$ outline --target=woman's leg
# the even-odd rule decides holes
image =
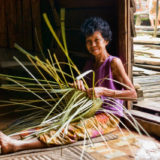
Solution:
[[[2,153],[4,154],[12,152],[14,152],[22,150],[38,148],[42,148],[47,147],[47,145],[48,141],[50,145],[59,145],[73,143],[81,139],[84,139],[85,135],[86,130],[91,138],[99,136],[100,134],[104,134],[109,133],[115,130],[116,129],[119,122],[119,119],[115,119],[115,118],[104,113],[100,113],[93,117],[85,119],[85,120],[79,122],[71,123],[68,128],[68,133],[63,135],[64,131],[62,131],[61,136],[55,137],[54,136],[54,135],[56,131],[52,130],[50,130],[50,131],[40,135],[39,139],[37,138],[30,140],[17,140],[5,135],[1,131],[0,134],[0,142]]]
[[[68,130],[67,134],[64,134],[64,129],[61,133],[61,136],[55,137],[54,135],[56,131],[52,130],[49,131],[40,135],[39,138],[41,142],[48,143],[51,145],[60,145],[73,143],[77,141],[85,138],[85,133],[91,137],[92,138],[96,137],[102,134],[106,134],[116,130],[119,123],[119,118],[114,118],[114,117],[104,113],[99,113],[93,117],[87,118],[78,122],[71,123],[68,128]]]
[[[17,151],[29,149],[42,148],[47,147],[47,145],[40,141],[36,138],[29,140],[17,140],[10,137],[6,135],[1,132],[0,133],[0,140],[1,150],[2,154],[6,154],[11,152],[15,152]]]

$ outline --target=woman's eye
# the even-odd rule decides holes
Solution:
[[[101,40],[99,39],[94,40],[97,42],[98,42]]]
[[[86,44],[90,45],[92,42],[90,41],[86,41]]]

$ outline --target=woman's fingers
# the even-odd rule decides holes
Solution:
[[[79,83],[79,89],[83,91],[85,91],[85,88],[82,80],[80,80]]]
[[[79,90],[85,91],[85,88],[82,80],[76,80],[75,82],[74,80],[73,87]]]

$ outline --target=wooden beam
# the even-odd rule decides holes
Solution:
[[[133,9],[133,12],[136,12],[136,5],[134,0],[131,0],[131,3],[130,4]]]
[[[24,48],[28,50],[32,50],[33,48],[33,33],[32,22],[31,7],[31,1],[29,0],[24,0],[22,1],[23,19],[23,34],[24,44]]]
[[[136,36],[135,26],[134,21],[134,16],[133,12],[134,14],[133,8],[130,8],[130,16],[131,30],[131,36],[134,37]]]
[[[32,20],[33,34],[33,38],[34,42],[33,45],[33,49],[36,51],[40,51],[39,44],[42,48],[42,40],[41,25],[41,19],[40,6],[40,2],[36,0],[31,0],[31,10],[32,16],[31,14]]]
[[[6,13],[7,11],[5,9],[5,0],[0,0],[0,21],[1,19],[0,26],[0,47],[7,47],[8,43],[7,42],[7,26],[6,17]]]
[[[17,30],[16,25],[17,18],[16,15],[16,10],[15,3],[16,5],[16,0],[11,1],[9,0],[5,0],[5,5],[6,15],[7,25],[6,23],[7,32],[7,36],[8,46],[9,48],[13,48],[14,46],[15,41],[16,43],[16,28]]]
[[[22,2],[24,1],[20,0],[16,0],[16,16],[17,20],[16,25],[16,43],[20,45],[20,46],[24,46],[24,42],[25,44],[26,42],[23,37],[23,31],[24,33],[23,28],[23,15],[22,11],[23,13],[22,6]]]
[[[130,20],[130,0],[122,0],[124,1],[118,0],[118,48],[119,56],[121,59],[124,65],[125,69],[127,73],[131,80],[132,78],[132,73],[131,56],[132,45],[131,42],[131,37]],[[133,102],[127,102],[127,108],[131,109],[132,103]]]
[[[106,0],[108,1],[104,0],[56,0],[56,4],[58,4],[58,6],[65,8],[88,8],[97,7],[95,8],[100,7],[112,7],[114,5],[115,1],[111,0]]]

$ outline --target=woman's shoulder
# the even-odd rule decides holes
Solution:
[[[118,57],[113,56],[112,59],[111,64],[111,68],[115,71],[117,71],[123,68],[124,66],[120,58]]]
[[[115,56],[111,56],[111,65],[117,65],[122,63],[121,59],[120,58]]]

